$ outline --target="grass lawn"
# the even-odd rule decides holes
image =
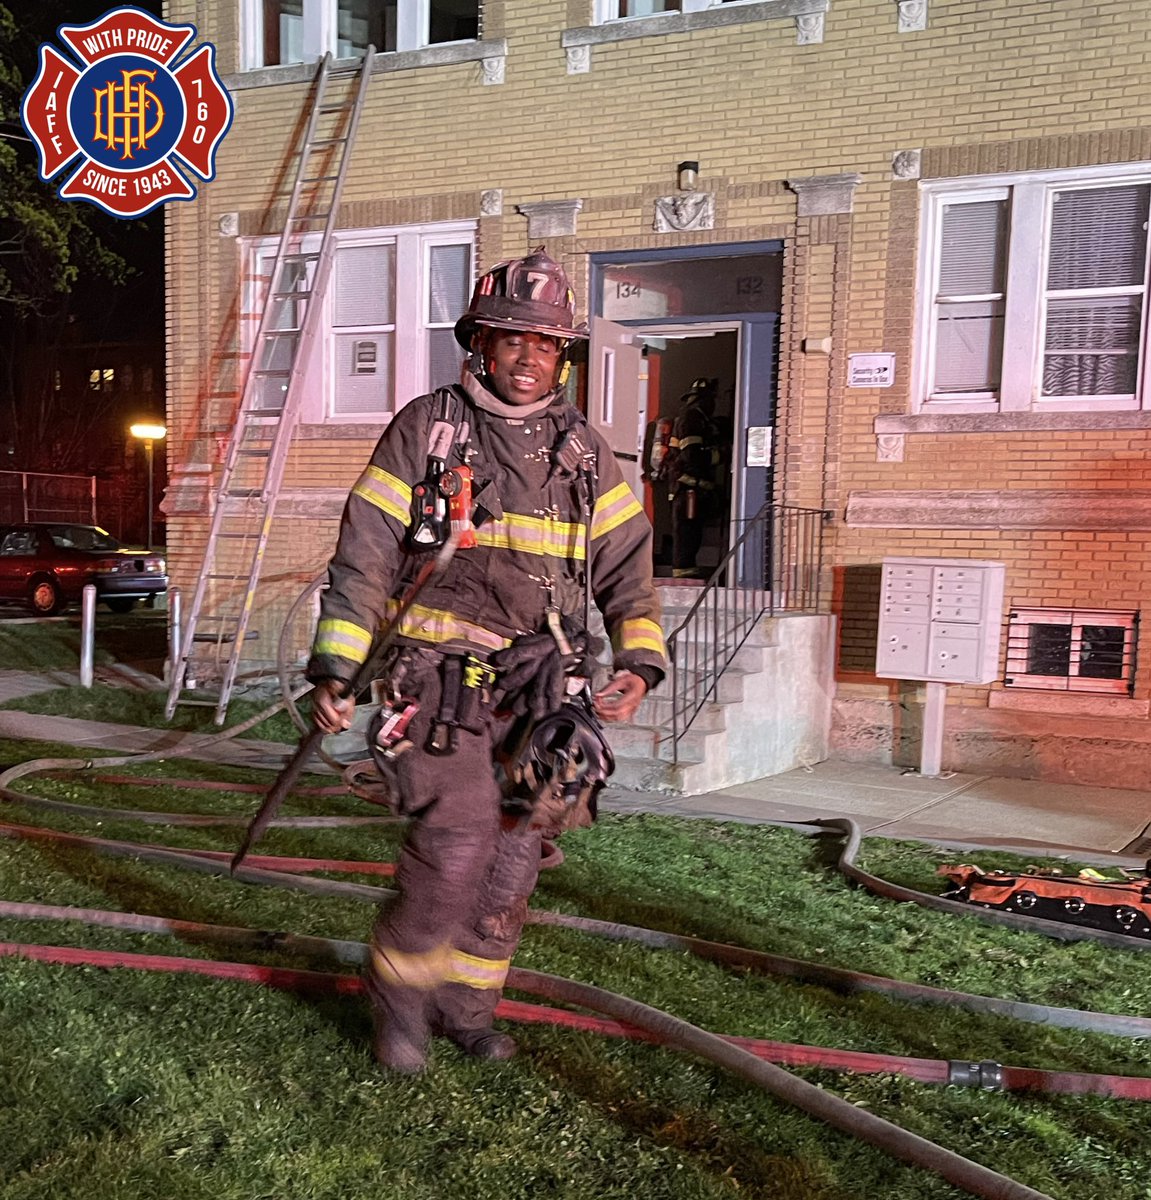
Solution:
[[[306,998],[238,983],[0,959],[0,1196],[3,1200],[372,1198],[406,1200],[635,1197],[650,1200],[768,1197],[795,1200],[955,1200],[953,1187],[841,1135],[712,1067],[655,1047],[534,1025],[517,1027],[523,1054],[508,1064],[484,1066],[437,1042],[432,1070],[415,1080],[384,1077],[369,1058],[367,1016],[362,1000]],[[1038,1002],[1138,1014],[1151,1013],[1147,957],[1083,943],[1065,944],[880,900],[850,887],[829,866],[826,846],[788,830],[668,818],[611,816],[563,839],[567,862],[543,875],[534,906],[653,927],[940,986]],[[1151,1075],[1151,1045],[827,990],[561,929],[529,926],[517,963],[619,991],[717,1032],[932,1058],[982,1059],[1061,1070]],[[1088,1097],[1003,1094],[921,1085],[893,1075],[855,1076],[808,1070],[804,1076],[859,1105],[1061,1200],[1151,1200],[1151,1105]],[[372,916],[365,904],[277,891],[57,846],[0,840],[0,896],[363,940]],[[260,774],[177,761],[139,767],[151,787],[101,785],[90,775],[25,778],[19,786],[71,802],[128,808],[250,814],[252,794],[191,791],[163,784],[164,776],[256,780]],[[0,919],[0,939],[307,966],[304,962],[111,929]],[[236,829],[151,828],[126,821],[84,820],[6,803],[4,820],[173,846],[235,849]],[[397,827],[271,831],[260,852],[379,860],[393,857]],[[926,846],[866,841],[860,864],[899,883],[938,890],[933,868],[949,856]],[[290,803],[292,813],[375,813],[354,799],[304,797]],[[0,765],[69,748],[0,742]],[[1008,856],[983,855],[981,865],[1019,865]]]

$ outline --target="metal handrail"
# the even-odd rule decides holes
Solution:
[[[721,678],[762,617],[783,612],[820,612],[823,528],[830,512],[768,503],[746,522],[746,528],[723,557],[685,617],[667,639],[671,670],[672,711],[671,716],[672,762],[678,762],[681,739],[716,691]]]

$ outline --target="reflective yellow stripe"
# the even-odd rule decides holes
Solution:
[[[446,611],[415,604],[405,614],[400,625],[399,634],[413,639],[437,644],[454,640],[463,640],[475,645],[496,650],[510,646],[510,639],[483,627],[461,619]],[[387,610],[388,616],[392,617],[398,609],[398,601],[388,601]]]
[[[604,495],[598,498],[595,505],[592,524],[592,539],[604,536],[634,516],[642,515],[643,510],[626,482],[622,482]]]
[[[450,967],[451,953],[450,945],[444,944],[423,953],[412,953],[372,944],[370,958],[372,972],[377,979],[386,984],[397,985],[428,991],[435,989],[447,978]]]
[[[508,549],[533,554],[581,560],[585,557],[585,550],[582,524],[549,520],[537,517],[508,513],[499,521],[487,522],[476,531],[477,544],[494,549]]]
[[[406,523],[410,517],[411,495],[411,486],[395,476],[371,464],[364,472],[352,490],[352,494],[360,497],[398,520]]]
[[[657,622],[644,618],[634,618],[623,621],[613,638],[613,648],[618,651],[625,650],[648,650],[666,656],[666,646],[661,628]]]
[[[367,657],[372,641],[372,635],[369,631],[351,622],[335,619],[323,619],[318,623],[313,652],[318,655],[326,654],[342,657],[361,664]]]
[[[504,985],[510,964],[510,959],[498,960],[490,960],[467,954],[458,950],[453,950],[450,955],[449,964],[446,982],[460,983],[481,990],[499,989]]]
[[[683,438],[679,441],[678,448],[683,449],[695,445],[703,445],[703,438],[699,436],[691,436]]]

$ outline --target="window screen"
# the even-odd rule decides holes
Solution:
[[[338,327],[391,325],[394,320],[394,271],[395,249],[394,244],[343,247],[336,252],[333,324]]]
[[[1006,198],[946,205],[942,211],[939,268],[936,302],[937,328],[933,393],[994,393],[999,387],[1002,356],[1008,208]]]
[[[1145,286],[1148,214],[1151,184],[1061,191],[1053,195],[1047,283],[1046,324],[1043,367],[1044,396],[1127,396],[1136,393]]]

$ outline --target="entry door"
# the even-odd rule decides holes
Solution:
[[[642,455],[644,436],[645,409],[641,380],[644,370],[642,351],[635,341],[636,330],[600,318],[592,317],[589,355],[589,390],[588,421],[601,432],[619,463],[623,476],[636,496],[642,498]]]

